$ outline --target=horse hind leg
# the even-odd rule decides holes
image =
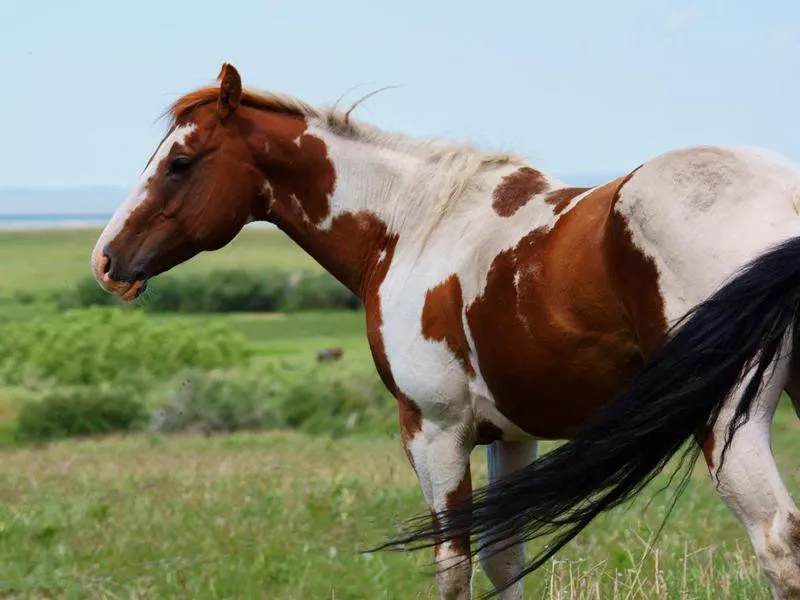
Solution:
[[[771,379],[765,383],[752,409],[749,420],[738,429],[721,463],[726,428],[733,417],[741,386],[732,394],[720,413],[704,446],[704,454],[717,492],[745,527],[763,570],[772,586],[774,597],[781,600],[800,597],[800,514],[782,481],[772,454],[770,429],[773,417],[788,377],[788,361],[781,360]]]
[[[489,484],[514,471],[527,465],[536,458],[538,446],[535,440],[519,442],[496,441],[487,446],[488,474]],[[518,539],[513,545],[498,554],[491,554],[490,548],[482,548],[478,553],[482,568],[496,589],[500,588],[521,571],[524,565],[524,546]],[[523,596],[523,582],[519,581],[502,591],[498,596],[503,600],[521,600]]]

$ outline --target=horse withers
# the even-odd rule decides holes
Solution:
[[[511,155],[483,152],[468,146],[389,133],[352,119],[349,112],[317,108],[292,97],[242,88],[239,72],[225,64],[216,83],[184,95],[171,106],[171,123],[136,187],[102,232],[91,257],[94,274],[103,287],[127,301],[139,296],[150,279],[203,252],[224,247],[250,221],[272,221],[362,300],[373,359],[382,380],[398,401],[401,439],[431,512],[413,531],[389,543],[434,547],[441,597],[470,598],[472,559],[476,554],[499,595],[507,599],[522,597],[521,578],[552,556],[598,514],[631,498],[677,453],[703,454],[720,496],[743,523],[777,599],[800,597],[800,516],[779,475],[770,448],[770,422],[783,389],[798,397],[792,350],[797,342],[796,316],[800,307],[800,170],[785,159],[764,150],[705,147],[682,149],[648,160],[624,176],[593,188],[574,188]],[[489,486],[472,490],[469,455],[476,445],[488,445]],[[554,540],[526,563],[522,542],[552,533]],[[566,444],[536,459],[537,439],[567,439]]]

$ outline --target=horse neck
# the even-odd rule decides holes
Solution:
[[[332,131],[330,127],[306,123],[306,130],[276,151],[282,156],[288,153],[287,163],[303,170],[293,173],[291,178],[271,176],[268,168],[264,168],[266,202],[268,209],[263,218],[274,223],[333,275],[363,299],[368,283],[378,266],[393,249],[397,239],[409,232],[418,233],[434,222],[441,207],[435,187],[449,177],[448,152],[445,147],[371,129],[358,135],[346,135]]]

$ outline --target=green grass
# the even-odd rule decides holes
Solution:
[[[196,437],[151,438],[143,436],[54,444],[45,448],[6,450],[0,456],[0,594],[17,597],[240,598],[436,598],[429,552],[360,554],[360,550],[380,541],[404,519],[424,509],[417,483],[396,438],[353,438],[338,440],[277,432],[206,438]],[[770,596],[742,528],[712,490],[701,467],[656,546],[645,556],[648,541],[669,503],[669,493],[659,494],[645,511],[645,501],[653,497],[653,485],[628,510],[618,510],[597,520],[548,566],[526,580],[530,598],[721,598],[766,599]],[[798,474],[787,468],[800,460],[800,449],[793,439],[800,429],[786,406],[776,424],[776,447],[792,488],[797,489]],[[475,452],[473,466],[478,482],[486,481],[483,452]],[[478,571],[474,588],[485,592],[488,580]]]
[[[179,320],[188,324],[206,322],[210,319],[228,324],[233,328],[243,333],[246,337],[257,349],[259,354],[275,356],[292,356],[300,354],[314,357],[316,350],[337,346],[342,347],[345,352],[344,356],[355,355],[361,360],[371,360],[366,338],[366,328],[364,312],[359,311],[306,311],[296,313],[282,314],[236,313],[220,315],[188,315],[154,314],[149,317],[155,319]]]
[[[95,229],[80,230],[0,231],[0,263],[3,267],[3,275],[0,279],[0,296],[21,292],[39,292],[43,290],[56,290],[73,285],[80,278],[90,274],[90,256],[100,231]],[[241,232],[234,241],[221,250],[211,253],[204,253],[175,268],[174,273],[205,272],[216,268],[239,267],[256,269],[260,267],[276,266],[288,269],[320,269],[317,263],[302,251],[280,231],[273,229],[254,228],[250,227]]]

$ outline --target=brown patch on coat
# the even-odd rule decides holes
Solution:
[[[466,313],[481,372],[501,413],[532,435],[543,438],[567,438],[597,409],[614,398],[641,366],[665,317],[651,312],[659,303],[656,271],[618,227],[608,226],[615,219],[614,206],[623,177],[592,191],[549,230],[541,228],[529,232],[515,247],[499,253],[491,264],[484,292],[467,308]]]
[[[713,454],[715,447],[715,439],[713,433],[710,429],[706,434],[705,439],[702,444],[702,449],[705,460],[708,467],[710,469],[714,468]]]
[[[557,215],[564,211],[574,198],[583,193],[591,189],[592,188],[586,188],[568,187],[554,190],[548,193],[545,198],[545,202],[554,206],[553,211]]]
[[[665,343],[668,325],[666,320],[664,302],[658,286],[658,270],[654,260],[646,255],[635,245],[627,220],[615,210],[608,223],[608,233],[607,254],[610,266],[609,276],[618,297],[626,309],[644,361]],[[619,194],[625,184],[635,173],[638,168],[622,179],[617,188],[614,203],[618,198]]]
[[[426,339],[445,342],[450,350],[457,358],[468,375],[473,378],[475,374],[469,354],[469,346],[464,328],[463,313],[463,295],[461,285],[457,274],[453,274],[443,282],[427,291],[422,312],[422,334]]]
[[[508,217],[513,215],[536,195],[548,190],[548,182],[542,173],[530,167],[523,167],[502,178],[501,183],[494,189],[492,207],[499,216]]]
[[[313,225],[321,223],[330,213],[329,197],[333,193],[336,180],[335,168],[328,155],[327,146],[322,139],[307,132],[307,119],[297,115],[258,111],[248,108],[242,111],[254,113],[258,129],[251,134],[251,147],[262,150],[256,154],[259,166],[271,190],[273,204],[279,204],[286,208],[292,208]]]
[[[455,489],[446,495],[445,503],[446,509],[452,509],[464,502],[471,502],[472,491],[471,474],[471,468],[468,460],[465,472],[461,480]],[[470,541],[469,536],[462,536],[450,539],[451,548],[458,556],[469,556]],[[435,558],[438,560],[441,550],[441,544],[436,544],[434,547]],[[437,515],[432,512],[434,525],[438,528],[439,524]]]

